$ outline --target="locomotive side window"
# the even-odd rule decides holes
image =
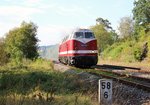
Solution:
[[[85,32],[85,38],[94,38],[94,36],[92,32]]]
[[[75,32],[74,37],[75,38],[84,38],[84,36],[83,32]]]

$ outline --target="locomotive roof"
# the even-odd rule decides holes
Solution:
[[[93,32],[89,29],[84,29],[78,28],[80,29],[77,29],[73,32]]]
[[[73,36],[75,32],[93,32],[89,29],[84,29],[79,28],[75,29],[72,33],[65,36],[62,40],[60,44],[71,38],[73,37],[71,36]]]

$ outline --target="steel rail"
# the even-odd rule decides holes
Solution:
[[[95,68],[97,69],[94,70],[98,70],[102,72],[105,72],[114,74],[118,76],[124,76],[130,78],[137,79],[143,81],[148,81],[146,82],[150,83],[150,79],[148,78],[140,77],[132,75],[128,74],[130,75],[123,73],[119,73],[111,71],[100,69]]]
[[[146,78],[136,77],[137,76],[128,75],[128,77],[127,76],[127,75],[114,72],[110,71],[108,71],[101,69],[95,68],[91,68],[95,70],[93,71],[91,72],[92,71],[85,71],[87,72],[94,75],[99,76],[110,79],[114,79],[112,80],[116,81],[120,83],[124,83],[123,84],[131,86],[135,88],[142,89],[142,90],[150,92],[150,86],[148,85],[142,84],[140,83],[127,80],[127,78],[131,78],[138,80],[145,81],[149,83],[150,81],[150,79]],[[97,71],[99,70],[100,72],[104,72],[114,74],[118,76],[119,77],[110,76],[103,74],[99,74],[95,72],[94,71]],[[59,62],[55,61],[52,62],[55,63],[59,64]],[[68,66],[67,64],[66,66]]]
[[[110,79],[114,79],[113,80],[127,85],[140,89],[150,92],[150,86],[139,83],[127,80],[120,78],[106,75],[102,74],[95,73],[91,72],[88,73],[98,76],[99,76]]]

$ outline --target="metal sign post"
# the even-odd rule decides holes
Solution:
[[[99,82],[98,95],[99,104],[102,105],[112,105],[112,80],[106,79],[100,79]]]

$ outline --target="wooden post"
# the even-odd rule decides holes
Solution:
[[[98,95],[98,100],[100,105],[112,105],[112,80],[108,79],[100,79],[99,82]]]

